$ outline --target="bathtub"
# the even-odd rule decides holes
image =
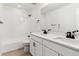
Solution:
[[[1,49],[1,54],[4,53],[14,50],[22,48],[24,48],[24,44],[28,44],[30,41],[31,40],[23,39],[19,38],[21,39],[8,40],[4,42],[2,42]]]

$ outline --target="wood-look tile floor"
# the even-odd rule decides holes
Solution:
[[[25,53],[23,49],[19,49],[5,53],[2,54],[2,56],[30,56],[32,55],[28,52]]]

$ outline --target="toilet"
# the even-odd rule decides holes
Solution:
[[[24,47],[24,51],[25,53],[29,52],[30,48],[29,42],[25,42],[24,44],[23,42]]]

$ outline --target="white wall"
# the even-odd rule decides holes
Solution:
[[[41,11],[42,6],[40,7],[41,6],[37,7],[38,8],[34,9],[30,12],[28,13],[32,14],[31,21],[31,26],[29,26],[33,29],[30,31],[34,32],[38,32],[41,31],[41,30],[44,26],[45,22],[44,24],[44,19],[42,18]],[[37,20],[40,20],[38,24],[37,21]]]
[[[2,13],[3,9],[2,11],[3,7],[3,4],[0,4],[0,21],[1,21],[3,17],[2,18]],[[1,39],[2,39],[1,32],[1,28],[2,24],[0,24],[0,48],[1,46],[1,42],[2,44]],[[0,56],[1,54],[1,47],[0,49]]]
[[[76,24],[75,26],[76,17],[75,19],[76,15],[76,12],[75,14],[76,10],[76,6],[77,8],[79,5],[79,4],[70,4],[68,5],[63,7],[56,10],[52,11],[47,14],[44,14],[43,17],[45,21],[46,25],[47,28],[51,28],[54,29],[56,27],[52,27],[51,24],[60,24],[60,32],[62,32],[66,33],[67,31],[71,31],[76,30]],[[57,28],[57,30],[55,29],[57,32],[58,30]]]
[[[8,40],[9,40],[23,38],[21,39],[26,38],[26,34],[29,30],[28,26],[29,28],[29,19],[27,15],[29,14],[26,12],[26,11],[18,9],[18,8],[9,7],[7,6],[3,6],[4,8],[3,7],[3,12],[4,24],[2,26],[3,31],[2,29],[3,36],[2,34],[3,40],[7,41]]]
[[[0,49],[1,47],[1,52],[6,52],[4,51],[8,52],[7,51],[19,48],[23,47],[22,46],[17,44],[17,43],[22,42],[23,44],[23,40],[25,43],[25,39],[27,41],[28,40],[27,35],[28,30],[29,32],[29,25],[30,21],[28,20],[30,20],[28,16],[27,17],[28,14],[29,13],[24,10],[17,8],[3,5],[2,12],[3,10],[2,14],[3,22],[5,23],[1,24],[0,29],[0,34],[1,44],[2,42]],[[16,46],[15,44],[16,42]]]
[[[14,46],[15,45],[11,45],[15,42],[16,43],[17,42],[18,43],[22,41],[22,42],[29,39],[27,36],[29,33],[30,32],[36,32],[40,31],[40,27],[39,27],[42,22],[41,20],[39,23],[37,23],[38,18],[40,21],[41,19],[40,16],[41,18],[40,13],[40,8],[35,9],[35,12],[34,10],[32,11],[25,11],[25,10],[14,7],[3,5],[3,7],[2,11],[3,11],[1,15],[2,15],[3,21],[5,23],[1,24],[0,29],[0,38],[2,41],[1,40],[2,44],[1,46],[2,50],[1,48],[2,52],[6,52],[10,50],[13,50],[14,47],[14,49],[18,47],[15,47],[18,45],[20,48],[20,44],[19,46],[18,44]],[[32,14],[32,17],[28,17],[29,14]]]
[[[26,38],[27,34],[30,32],[35,32],[40,31],[40,30],[39,26],[42,21],[40,17],[41,17],[40,12],[40,7],[38,10],[38,8],[34,10],[36,11],[32,10],[34,11],[29,11],[29,12],[22,9],[17,8],[8,6],[4,6],[3,12],[4,24],[2,26],[3,31],[2,29],[3,36],[2,34],[4,40],[9,39],[7,40],[11,40],[13,37],[13,39]],[[41,20],[38,24],[37,22],[38,18],[40,20]],[[32,14],[32,16],[30,17],[27,16],[30,14]]]

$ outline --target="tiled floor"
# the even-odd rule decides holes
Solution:
[[[2,56],[31,56],[31,54],[29,52],[25,53],[23,49],[20,49],[12,51],[2,54]]]

